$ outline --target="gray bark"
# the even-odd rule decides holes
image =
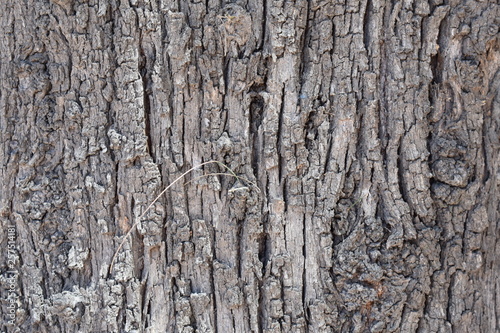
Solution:
[[[500,94],[500,7],[496,1],[315,1],[250,0],[237,2],[141,0],[9,0],[0,2],[0,91],[1,169],[0,216],[2,331],[15,332],[500,332],[500,213]],[[147,207],[164,188],[188,169],[213,159],[224,163],[241,178],[218,174],[226,171],[215,163],[195,170],[170,188],[141,219],[128,238],[124,237]],[[123,240],[112,270],[110,263]]]

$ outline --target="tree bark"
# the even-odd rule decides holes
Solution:
[[[500,5],[495,1],[389,1],[253,0],[232,2],[143,0],[9,0],[0,2],[1,46],[0,58],[1,170],[0,216],[2,332],[500,332],[500,179]],[[138,220],[161,191],[189,169],[209,161],[220,161],[236,174],[213,162],[189,173],[173,186]],[[123,242],[112,268],[113,256]]]

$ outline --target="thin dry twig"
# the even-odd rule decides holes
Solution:
[[[236,174],[221,172],[217,172],[219,173],[212,173],[206,174],[199,176],[195,177],[192,179],[188,181],[183,184],[185,186],[202,178],[208,177],[211,176],[230,176],[243,181],[251,185],[257,189],[260,193],[260,190],[255,183],[252,182],[242,177],[234,175]],[[231,190],[228,191],[231,192]]]
[[[248,183],[258,189],[258,187],[252,182],[242,177],[238,176],[227,166],[221,162],[214,160],[204,162],[191,168],[178,177],[160,192],[156,197],[147,207],[142,214],[138,217],[136,221],[131,227],[122,240],[119,245],[113,256],[110,266],[109,271],[111,273],[118,254],[124,245],[129,236],[145,215],[160,198],[164,194],[175,184],[182,179],[188,174],[193,171],[201,167],[206,165],[215,163],[221,166],[229,172],[227,173],[214,173],[201,176],[194,178],[197,179],[207,176],[214,175],[226,175],[231,176]],[[188,184],[190,181],[184,184],[184,185]]]

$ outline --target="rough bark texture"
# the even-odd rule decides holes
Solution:
[[[1,226],[2,332],[500,332],[500,155],[500,8],[496,1],[382,1],[252,0],[235,2],[144,0],[6,0],[0,2]],[[162,189],[189,168],[212,159],[222,161],[239,175],[256,183],[258,188],[235,177],[202,174],[224,172],[217,164],[206,165],[172,187],[146,214],[118,254],[114,269],[109,270],[113,254],[140,214]]]

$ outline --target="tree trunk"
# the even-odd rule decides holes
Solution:
[[[1,43],[0,84],[2,188],[0,200],[2,332],[24,332],[500,332],[500,154],[500,5],[495,1],[389,1],[253,0],[232,2],[144,0],[5,0],[0,3]],[[211,160],[225,164],[209,163],[186,174],[153,203],[161,191],[188,170]]]

